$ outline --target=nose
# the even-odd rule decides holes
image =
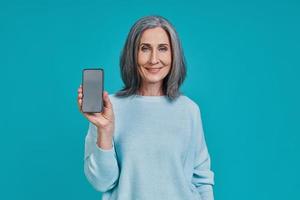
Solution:
[[[156,50],[153,50],[151,54],[150,63],[153,65],[158,63],[159,61],[159,60]]]

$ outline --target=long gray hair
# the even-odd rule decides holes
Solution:
[[[124,83],[124,88],[116,93],[116,96],[123,97],[132,95],[137,93],[140,88],[141,84],[141,77],[138,71],[137,57],[141,38],[142,34],[145,30],[154,28],[159,27],[163,28],[167,33],[169,37],[171,43],[172,55],[172,65],[169,74],[164,78],[162,87],[164,95],[168,96],[170,100],[176,99],[181,93],[179,89],[184,80],[186,76],[186,64],[185,59],[180,41],[177,33],[175,29],[170,22],[166,19],[160,16],[154,15],[156,16],[147,16],[140,19],[133,25],[128,35],[122,52],[120,58],[120,70],[122,79]]]

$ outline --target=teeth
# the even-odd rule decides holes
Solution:
[[[161,68],[153,68],[151,69],[147,69],[150,70],[159,70]]]
[[[148,69],[148,71],[153,72],[157,72],[161,69],[159,68],[154,68],[152,69]]]

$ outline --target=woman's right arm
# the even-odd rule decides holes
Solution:
[[[119,169],[117,159],[113,142],[114,124],[114,117],[113,108],[111,103],[107,92],[105,91],[103,95],[104,105],[103,112],[99,113],[86,113],[82,112],[82,99],[83,95],[82,90],[82,86],[80,86],[78,90],[78,106],[81,113],[90,121],[87,135],[85,139],[84,167],[84,172],[88,180],[92,185],[95,189],[101,192],[105,192],[113,188],[117,184],[119,176]]]
[[[84,165],[84,172],[88,180],[97,191],[104,192],[113,188],[117,184],[119,176],[119,169],[113,142],[111,140],[112,148],[108,149],[103,149],[97,145],[97,128],[90,122],[87,135],[85,141]]]

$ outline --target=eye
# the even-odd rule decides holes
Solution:
[[[144,52],[149,50],[149,48],[145,46],[142,46],[141,48],[141,52],[142,50]]]
[[[160,46],[159,51],[167,51],[169,49],[166,47],[161,47]]]

